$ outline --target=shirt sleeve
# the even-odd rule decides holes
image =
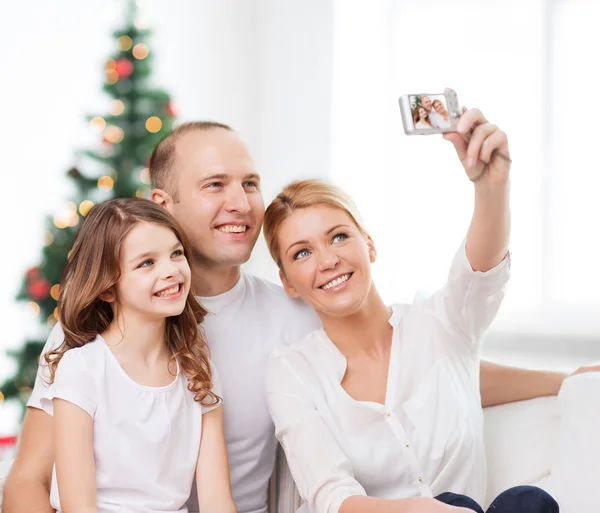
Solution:
[[[454,258],[450,268],[448,279],[444,287],[432,296],[427,302],[427,307],[433,309],[436,315],[441,321],[445,328],[454,339],[465,343],[470,347],[477,346],[482,335],[489,327],[493,321],[505,296],[505,287],[510,277],[510,254],[508,253],[498,265],[486,272],[474,271],[471,266],[466,254],[466,240],[464,240]]]
[[[44,359],[44,355],[49,351],[57,348],[64,342],[64,333],[59,323],[57,323],[49,334],[49,336],[40,356],[38,369],[33,390],[27,404],[28,407],[43,409],[41,405],[41,399],[48,391],[50,376],[49,368]]]
[[[96,410],[97,402],[97,396],[95,380],[89,367],[79,348],[75,348],[66,351],[58,363],[54,380],[42,397],[40,403],[42,409],[53,416],[53,399],[58,398],[69,402],[77,406],[85,411],[93,418]]]
[[[213,385],[211,391],[217,395],[220,399],[217,403],[213,405],[207,406],[202,405],[202,413],[205,414],[222,405],[223,401],[222,388],[218,372],[216,368],[212,362],[210,364],[211,368]]]
[[[284,449],[290,470],[302,498],[308,503],[309,511],[313,513],[338,513],[341,504],[350,496],[366,496],[365,490],[354,477],[352,464],[340,447],[334,435],[326,424],[321,412],[324,404],[319,409],[311,398],[305,383],[300,375],[283,356],[274,356],[269,363],[266,380],[268,406],[275,425],[276,436]]]

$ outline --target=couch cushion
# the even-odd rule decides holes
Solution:
[[[544,397],[491,407],[484,409],[485,438],[488,472],[486,506],[501,492],[513,486],[528,484],[544,485],[544,479],[549,475],[553,453],[556,444],[559,416],[556,397]]]

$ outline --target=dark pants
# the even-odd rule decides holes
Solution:
[[[557,503],[548,493],[541,489],[533,486],[518,486],[509,489],[501,493],[490,505],[487,511],[489,513],[559,513],[559,507]],[[435,498],[446,504],[461,507],[468,508],[479,513],[484,513],[482,507],[469,497],[449,492],[445,492]]]

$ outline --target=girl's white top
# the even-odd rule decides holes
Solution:
[[[187,512],[186,502],[189,498],[198,457],[202,426],[202,414],[218,406],[204,407],[194,400],[192,392],[188,390],[186,376],[180,369],[171,383],[162,387],[143,386],[132,380],[124,371],[104,340],[100,336],[83,347],[67,350],[58,365],[54,382],[46,391],[41,401],[43,409],[53,415],[52,398],[60,398],[76,405],[89,414],[93,420],[98,513],[119,512],[169,513]],[[51,489],[51,505],[61,512],[55,469],[54,468]],[[213,391],[221,397],[217,374],[213,366],[214,385]]]
[[[276,435],[284,447],[291,471],[300,493],[311,512],[337,513],[344,500],[354,495],[386,498],[431,497],[449,491],[468,495],[481,504],[485,496],[486,476],[482,413],[479,388],[479,343],[481,335],[494,318],[504,295],[503,288],[509,277],[509,256],[487,273],[472,271],[463,245],[454,259],[446,286],[421,304],[394,306],[389,321],[393,330],[385,404],[353,400],[341,385],[346,369],[346,359],[322,329],[315,331],[296,344],[278,350],[270,361],[266,382],[269,405],[276,428]]]

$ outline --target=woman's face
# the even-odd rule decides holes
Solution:
[[[436,112],[440,114],[444,113],[445,111],[443,104],[439,101],[437,101],[433,103],[433,107]]]
[[[335,317],[343,317],[351,314],[361,307],[367,298],[372,285],[370,264],[375,261],[376,253],[371,238],[363,234],[345,211],[327,206],[315,206],[294,211],[282,224],[278,236],[281,252],[281,277],[288,295],[302,298],[320,313]]]
[[[426,109],[422,107],[419,107],[418,111],[420,120],[426,120],[428,114]]]

